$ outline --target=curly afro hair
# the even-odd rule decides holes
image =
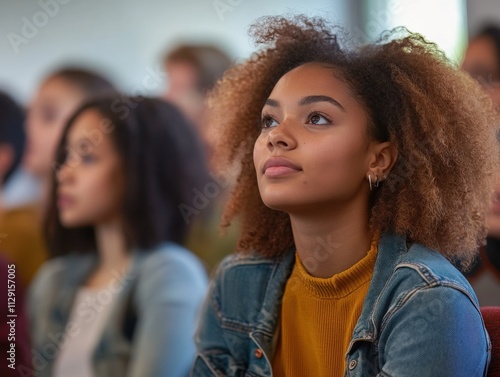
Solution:
[[[236,183],[223,215],[222,226],[228,226],[235,217],[241,217],[240,251],[253,250],[270,257],[279,256],[294,244],[289,215],[266,207],[260,198],[252,155],[254,143],[260,132],[260,114],[265,102],[278,80],[291,69],[309,62],[327,63],[351,87],[353,94],[366,108],[370,119],[366,132],[372,140],[391,141],[398,151],[398,158],[386,180],[371,195],[369,229],[374,232],[402,234],[410,240],[437,250],[453,261],[459,261],[465,269],[474,258],[476,250],[486,237],[485,220],[498,167],[499,153],[495,132],[498,121],[490,100],[476,83],[450,63],[434,44],[427,41],[421,36],[400,28],[384,33],[376,43],[359,47],[344,47],[345,32],[320,18],[295,17],[263,17],[251,26],[250,33],[261,48],[245,62],[231,68],[213,90],[209,99],[213,124],[219,135],[216,162],[223,171],[237,163],[240,168]]]

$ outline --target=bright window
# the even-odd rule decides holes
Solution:
[[[357,30],[371,39],[376,38],[382,31],[399,26],[406,26],[410,31],[420,33],[429,40],[436,43],[445,52],[447,57],[457,63],[461,60],[467,41],[467,23],[466,0],[370,0],[364,0],[363,19],[364,30]]]

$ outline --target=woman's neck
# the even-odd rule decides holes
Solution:
[[[108,222],[104,224],[100,224],[95,227],[96,240],[100,263],[99,263],[101,267],[117,268],[124,264],[129,258],[129,253],[127,250],[125,238],[122,225],[117,219],[116,221]]]
[[[295,245],[301,261],[309,274],[316,277],[327,278],[346,270],[364,258],[371,247],[372,237],[368,229],[368,214],[365,205],[361,204],[354,208],[351,206],[312,214],[294,214],[290,216]]]
[[[131,256],[127,248],[122,226],[120,221],[114,221],[100,224],[95,227],[96,242],[98,251],[99,260],[98,264],[93,272],[84,285],[91,288],[102,288],[107,286],[117,276],[124,276],[131,260]]]

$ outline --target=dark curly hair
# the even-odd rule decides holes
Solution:
[[[250,32],[256,43],[263,46],[245,62],[230,69],[212,92],[209,103],[212,111],[212,120],[220,135],[216,162],[221,169],[226,169],[236,160],[241,168],[235,187],[224,211],[222,226],[228,226],[235,216],[241,217],[241,232],[239,246],[242,251],[254,250],[266,256],[278,256],[294,245],[289,214],[267,208],[260,198],[252,155],[254,143],[260,132],[260,116],[263,105],[279,79],[291,69],[309,62],[327,63],[351,88],[354,96],[366,107],[369,116],[368,135],[372,140],[391,141],[398,151],[398,158],[387,179],[371,196],[369,228],[373,232],[403,234],[410,240],[438,250],[451,260],[460,260],[464,268],[474,259],[476,248],[486,237],[485,218],[498,165],[498,146],[494,135],[498,119],[492,109],[491,101],[474,82],[450,63],[434,44],[427,41],[421,36],[400,28],[384,33],[376,43],[360,47],[343,47],[348,40],[344,31],[319,18],[295,17],[263,17],[251,26]]]

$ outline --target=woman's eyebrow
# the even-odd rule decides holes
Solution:
[[[332,104],[340,109],[344,112],[345,112],[345,108],[336,100],[328,96],[322,95],[314,95],[312,96],[308,96],[301,99],[298,104],[301,106],[309,105],[310,104],[320,102],[327,102]],[[268,98],[265,103],[267,105],[273,107],[280,107],[280,105],[279,101],[269,98]]]
[[[332,104],[340,109],[345,112],[345,108],[336,100],[328,96],[322,95],[316,95],[314,96],[308,96],[303,98],[299,101],[299,105],[301,106],[308,105],[313,103],[322,102],[327,102]]]
[[[279,107],[280,105],[278,101],[276,100],[274,100],[270,98],[268,98],[265,103],[267,105],[273,107]]]

